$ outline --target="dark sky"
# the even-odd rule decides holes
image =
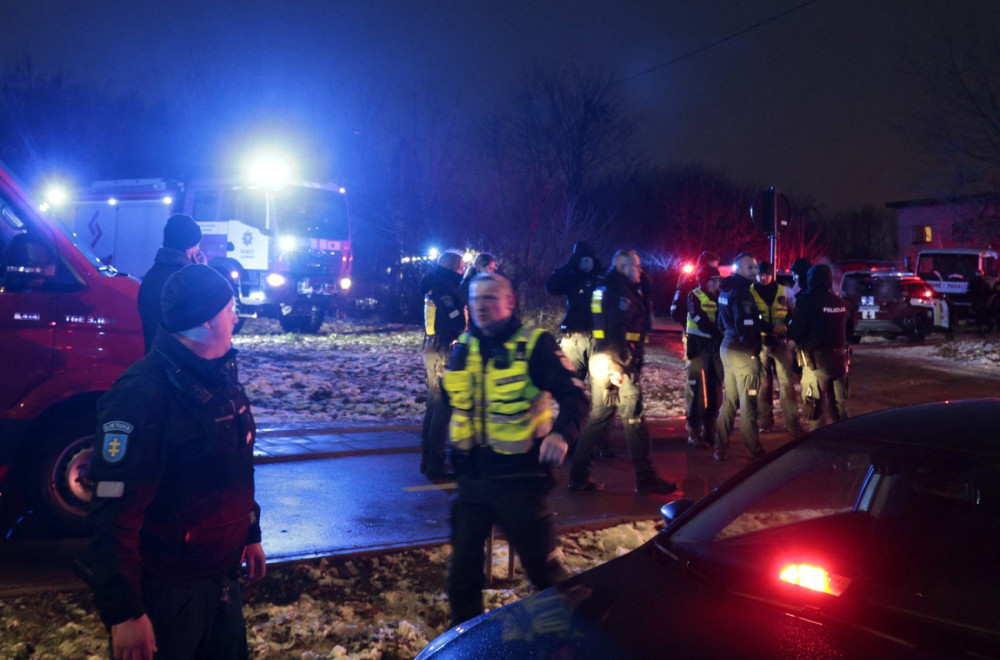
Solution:
[[[339,80],[345,93],[367,89],[394,90],[393,105],[418,97],[441,99],[457,108],[478,109],[497,101],[512,79],[534,65],[598,64],[621,80],[627,98],[640,113],[651,157],[662,164],[698,162],[742,181],[768,185],[800,195],[811,195],[827,211],[924,196],[920,152],[895,127],[913,97],[901,68],[905,57],[931,40],[941,26],[961,29],[969,22],[1000,21],[998,0],[817,0],[776,19],[807,0],[675,0],[635,1],[363,0],[349,3],[330,0],[240,1],[22,0],[5,4],[0,34],[0,66],[27,52],[36,70],[62,72],[68,80],[115,90],[173,91],[198,88],[199,71],[240,82],[248,96],[265,96],[286,107],[318,90],[335,96]],[[304,108],[297,120],[337,122],[337,117],[314,117]],[[712,47],[663,67],[658,66],[718,42]]]

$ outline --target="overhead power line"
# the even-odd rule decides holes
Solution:
[[[634,74],[618,80],[617,83],[623,83],[659,70],[683,60],[706,51],[714,47],[734,39],[784,17],[819,1],[820,0],[806,0],[806,1],[768,18],[762,20],[738,31],[720,38],[706,45],[684,53],[664,62]]]

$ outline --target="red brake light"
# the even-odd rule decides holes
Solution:
[[[846,589],[850,582],[849,578],[832,575],[822,567],[805,564],[789,564],[782,569],[779,576],[779,580],[808,589],[838,596]]]

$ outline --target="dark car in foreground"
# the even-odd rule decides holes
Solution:
[[[873,270],[846,272],[841,281],[841,296],[851,304],[854,312],[854,335],[851,339],[856,343],[863,335],[874,335],[892,337],[904,335],[915,341],[923,341],[929,332],[940,331],[951,336],[950,308],[947,302],[926,282],[912,273]]]
[[[822,428],[767,455],[697,503],[681,500],[663,506],[667,528],[638,549],[540,593],[461,624],[436,639],[417,657],[423,660],[461,658],[984,658],[1000,657],[1000,398],[919,405],[873,413]]]

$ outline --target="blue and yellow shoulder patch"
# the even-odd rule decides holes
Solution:
[[[124,458],[127,448],[129,436],[134,429],[133,425],[123,421],[112,421],[103,424],[104,437],[101,450],[102,458],[108,463],[115,463],[119,462]]]

